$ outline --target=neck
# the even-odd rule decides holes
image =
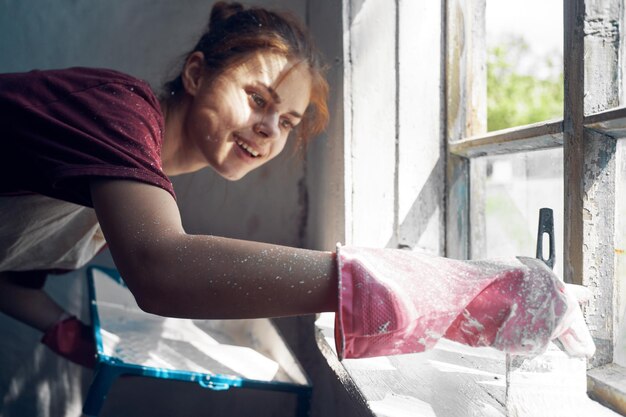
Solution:
[[[161,108],[165,121],[165,130],[161,153],[162,164],[165,174],[169,176],[174,176],[197,171],[209,165],[202,156],[193,151],[194,147],[189,141],[185,133],[185,123],[189,100],[184,98],[175,105],[166,101],[160,101]]]

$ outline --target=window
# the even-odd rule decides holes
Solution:
[[[560,219],[562,259],[557,258],[565,281],[585,285],[595,294],[584,313],[597,345],[597,353],[590,362],[589,381],[592,395],[624,413],[624,388],[614,382],[626,379],[626,331],[624,317],[626,270],[624,257],[626,201],[624,195],[626,172],[625,164],[626,110],[622,91],[623,31],[623,0],[574,0],[564,2],[563,34],[565,55],[563,68],[564,80],[563,118],[486,133],[485,39],[484,31],[475,29],[484,27],[484,1],[448,1],[448,55],[447,59],[448,111],[448,191],[446,254],[453,257],[470,258],[492,254],[499,228],[502,222],[508,222],[510,227],[522,230],[528,215],[518,208],[527,205],[529,213],[538,207],[526,197],[532,194],[532,200],[541,200],[543,189],[536,189],[536,177],[543,177],[542,185],[561,180],[563,186],[552,185],[553,194],[545,197],[545,206],[554,206],[555,220]],[[521,248],[534,243],[533,236],[519,231],[515,239],[507,237],[500,249],[513,256]],[[464,52],[459,54],[450,53],[455,48],[451,42],[463,41]],[[463,26],[451,24],[460,18],[463,13],[466,19]],[[461,86],[460,91],[452,91],[450,86]]]
[[[527,230],[518,242],[501,255],[531,255],[535,248],[538,206],[552,207],[555,215],[558,248],[562,253],[555,263],[567,280],[589,285],[598,299],[586,311],[599,349],[589,374],[596,395],[619,393],[619,377],[624,382],[626,328],[620,328],[626,294],[617,292],[626,267],[622,251],[625,246],[626,199],[620,191],[626,184],[625,151],[626,109],[622,109],[620,68],[622,0],[568,0],[560,36],[565,34],[562,95],[558,116],[489,132],[487,114],[485,13],[488,0],[394,1],[309,1],[309,20],[336,65],[331,73],[335,95],[330,107],[336,110],[328,134],[332,140],[314,143],[307,161],[307,172],[317,174],[311,188],[307,241],[310,247],[332,249],[337,241],[353,245],[412,249],[463,259],[490,256],[497,245],[497,222],[511,218],[486,215],[485,207],[502,197],[502,190],[514,182],[518,189],[514,206],[523,208],[515,220]],[[505,360],[485,351],[445,343],[423,354],[338,362],[332,351],[332,319],[319,325],[330,342],[317,338],[324,355],[356,402],[375,412],[399,408],[446,416],[456,409],[459,415],[506,415]],[[545,198],[525,197],[533,193],[538,178],[552,183]],[[549,13],[542,3],[537,13]]]

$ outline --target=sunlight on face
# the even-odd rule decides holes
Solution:
[[[201,87],[195,96],[187,120],[187,135],[211,167],[226,179],[237,180],[275,157],[283,150],[290,132],[299,123],[309,104],[312,80],[307,63],[291,60],[281,55],[268,52],[254,53],[241,64],[226,70],[217,77],[203,76]]]

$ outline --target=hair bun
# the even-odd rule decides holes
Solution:
[[[220,1],[215,3],[211,11],[209,23],[209,28],[214,27],[221,25],[224,21],[228,19],[234,15],[244,10],[243,5],[237,2],[228,2]]]

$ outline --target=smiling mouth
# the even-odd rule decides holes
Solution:
[[[236,144],[245,152],[249,155],[254,158],[260,157],[260,153],[249,146],[247,144],[240,140],[236,140]]]

